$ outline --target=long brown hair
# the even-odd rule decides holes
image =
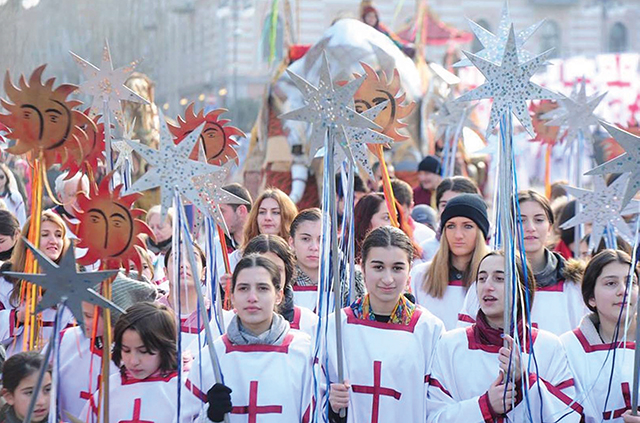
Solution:
[[[26,261],[27,247],[24,241],[28,236],[31,218],[30,216],[25,223],[20,236],[14,247],[10,261],[4,263],[1,269],[3,271],[10,270],[16,272],[24,272],[26,265]],[[46,209],[42,214],[41,221],[41,225],[46,222],[50,222],[56,225],[62,232],[63,244],[60,255],[54,262],[58,264],[61,259],[66,253],[71,244],[70,240],[67,237],[67,230],[63,220],[59,215],[54,212]],[[17,307],[19,304],[23,280],[13,280],[13,290],[10,297],[10,301],[11,305]]]
[[[440,240],[440,245],[421,284],[423,290],[433,297],[438,298],[442,298],[449,283],[449,271],[452,262],[451,258],[452,254],[444,230]],[[463,273],[462,282],[464,287],[468,288],[475,279],[478,266],[484,257],[489,252],[483,232],[477,226],[476,241],[473,253],[470,261]]]
[[[364,196],[359,200],[354,209],[354,228],[355,250],[355,256],[356,262],[361,262],[361,250],[365,239],[371,230],[371,222],[372,218],[378,211],[380,207],[386,201],[383,193],[376,192],[370,193]],[[422,254],[422,249],[413,239],[413,232],[399,202],[396,200],[395,202],[399,227],[410,239],[414,249],[414,253],[413,258],[419,258]]]
[[[272,187],[265,190],[256,200],[250,212],[244,228],[244,242],[243,249],[255,236],[260,235],[257,219],[261,204],[264,199],[270,198],[276,201],[279,205],[281,218],[279,236],[287,241],[290,236],[290,226],[298,212],[296,205],[293,202],[285,193],[277,188]]]

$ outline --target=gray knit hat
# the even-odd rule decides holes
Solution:
[[[130,276],[136,276],[136,272],[131,271],[129,277],[120,271],[112,283],[112,296],[111,301],[125,311],[131,306],[139,302],[155,302],[157,295],[157,291],[154,285],[146,282],[142,282],[131,278]],[[111,322],[113,326],[122,313],[111,310]],[[93,288],[96,292],[101,293],[101,287],[99,283]]]

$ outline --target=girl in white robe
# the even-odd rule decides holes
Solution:
[[[213,342],[224,381],[216,383],[208,351],[202,350],[202,361],[196,360],[191,368],[182,393],[180,423],[193,422],[199,417],[206,417],[215,422],[222,421],[227,412],[231,423],[244,423],[248,421],[258,423],[309,422],[312,414],[310,337],[303,332],[290,330],[288,321],[273,311],[283,298],[279,270],[273,262],[264,257],[253,254],[243,257],[236,267],[232,278],[231,299],[237,312],[230,324],[228,333]]]
[[[368,294],[340,311],[344,360],[344,380],[339,380],[338,375],[334,315],[329,316],[329,326],[327,339],[330,416],[332,422],[366,423],[391,422],[423,423],[426,419],[425,401],[427,376],[430,372],[432,353],[444,329],[442,322],[427,310],[410,302],[403,294],[409,281],[409,272],[414,251],[410,238],[401,230],[387,226],[372,230],[363,241],[362,250],[363,275]],[[340,409],[346,409],[346,418],[339,417]]]
[[[630,409],[634,367],[635,332],[636,318],[635,314],[638,295],[638,272],[635,268],[632,285],[628,286],[627,282],[631,263],[630,255],[618,250],[604,250],[592,258],[587,266],[582,282],[582,290],[585,303],[591,311],[575,330],[566,333],[561,337],[576,383],[579,398],[584,407],[584,418],[586,423],[612,422],[619,423],[630,421],[631,416],[624,420],[623,415]],[[627,339],[623,340],[627,310],[629,310],[629,325],[627,332]]]
[[[414,295],[418,304],[424,307],[444,322],[447,331],[456,327],[459,313],[462,308],[465,297],[474,277],[473,272],[477,267],[479,261],[488,251],[486,240],[489,228],[486,204],[479,195],[465,193],[456,196],[448,201],[441,215],[440,228],[442,234],[439,248],[431,262],[420,264],[414,267],[411,272],[411,291]]]
[[[296,257],[295,274],[293,278],[292,285],[295,305],[305,307],[312,311],[316,311],[318,296],[318,285],[320,258],[320,245],[322,225],[321,219],[322,215],[320,209],[316,208],[312,208],[300,211],[291,224],[289,243]]]
[[[109,422],[172,422],[176,415],[178,378],[176,341],[177,333],[174,314],[166,306],[149,302],[140,302],[127,309],[127,313],[119,317],[114,330],[114,345],[112,355],[113,361],[121,371],[109,377]],[[88,423],[96,422],[97,418],[100,390],[93,394],[93,401],[88,401],[80,415],[89,417]]]
[[[531,317],[534,327],[552,332],[558,336],[577,327],[581,319],[588,311],[583,302],[580,285],[581,274],[584,268],[581,262],[574,260],[567,261],[559,254],[546,248],[554,220],[552,209],[547,199],[536,191],[529,190],[518,193],[523,234],[523,247],[536,279],[536,301],[531,310]],[[459,315],[460,327],[464,327],[473,322],[479,306],[475,287],[468,291],[462,310]]]
[[[21,297],[22,287],[25,282],[5,275],[0,283],[0,342],[4,345],[8,357],[23,350],[25,345],[24,333],[25,313],[25,302]],[[60,217],[52,211],[43,211],[41,220],[39,249],[44,255],[57,264],[68,248],[72,248],[71,243],[67,237],[66,226]],[[31,219],[28,219],[22,231],[22,236],[15,245],[11,260],[3,263],[0,272],[25,272],[27,246],[23,240],[28,234]],[[40,349],[49,341],[52,333],[57,309],[50,308],[42,311],[39,315],[42,324],[37,329],[31,325],[28,331],[37,330],[34,340],[33,349]],[[74,321],[72,313],[66,308],[62,310],[60,328],[70,327]]]
[[[80,415],[88,399],[92,397],[98,388],[102,367],[104,327],[101,308],[84,302],[82,306],[83,310],[84,330],[79,326],[66,329],[61,333],[60,346],[60,366],[58,370],[61,382],[58,391],[58,402],[62,421],[68,421],[68,415],[85,420],[89,417]],[[112,293],[112,301],[123,310],[140,301],[154,301],[156,296],[156,290],[153,285],[131,279],[120,272],[111,285]],[[122,314],[111,309],[111,327],[114,328],[118,318]],[[110,374],[118,373],[118,367],[111,361],[110,366]],[[99,293],[100,286],[93,288]]]
[[[445,333],[436,347],[427,398],[428,422],[432,423],[535,422],[557,422],[561,417],[563,422],[579,422],[582,408],[575,400],[575,390],[565,354],[557,337],[545,331],[534,329],[529,333],[526,325],[519,318],[516,327],[522,343],[517,343],[508,335],[503,335],[504,294],[504,256],[498,251],[487,255],[481,262],[478,270],[477,283],[478,295],[482,300],[476,323],[468,328],[461,328]],[[532,301],[535,283],[530,268],[524,269],[517,259],[518,274],[517,287],[519,299],[527,292]],[[535,354],[535,364],[528,370],[529,356]],[[517,316],[522,315],[521,305],[517,305]],[[508,340],[509,348],[503,346],[504,338]],[[528,287],[523,278],[527,271]]]
[[[285,318],[289,323],[291,328],[297,330],[301,330],[308,334],[313,338],[318,320],[318,316],[310,309],[298,306],[295,302],[295,295],[292,287],[292,283],[296,261],[292,250],[286,242],[280,237],[276,235],[258,235],[247,244],[244,250],[244,255],[254,254],[258,254],[269,259],[276,264],[280,272],[283,283],[283,301],[277,306],[277,312]]]

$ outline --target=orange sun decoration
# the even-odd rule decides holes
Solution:
[[[238,160],[237,154],[234,148],[238,143],[230,137],[233,136],[246,136],[241,130],[232,126],[224,126],[231,121],[224,119],[219,119],[220,115],[228,111],[225,109],[216,109],[204,115],[203,109],[196,115],[194,112],[194,104],[192,103],[186,108],[184,120],[180,115],[178,118],[178,126],[169,125],[169,130],[175,138],[174,141],[177,144],[204,122],[206,123],[199,138],[199,142],[194,149],[190,156],[191,160],[198,160],[198,148],[202,144],[207,163],[214,165],[221,166],[231,159],[237,162]]]
[[[388,136],[397,142],[409,139],[397,131],[407,126],[400,120],[406,118],[413,110],[415,106],[414,102],[407,105],[402,104],[406,98],[406,94],[398,95],[401,89],[399,73],[395,68],[392,81],[388,82],[384,71],[380,78],[373,68],[366,64],[361,62],[361,66],[364,68],[366,76],[365,80],[355,95],[355,105],[357,113],[361,113],[387,100],[388,104],[374,121],[383,128],[380,132]],[[359,73],[354,75],[356,78],[360,77]]]
[[[68,84],[63,84],[54,89],[55,78],[50,78],[43,84],[41,79],[46,65],[42,65],[31,74],[28,84],[23,74],[19,80],[19,88],[12,84],[9,72],[5,75],[4,88],[9,100],[0,99],[0,103],[10,114],[0,114],[0,122],[9,128],[8,138],[16,140],[16,144],[6,150],[10,153],[18,155],[32,151],[41,152],[47,167],[59,162],[69,168],[73,162],[81,163],[83,156],[83,147],[87,142],[87,134],[81,127],[85,125],[95,125],[81,112],[73,109],[81,104],[80,101],[66,99],[78,87]]]
[[[76,231],[80,240],[78,247],[88,249],[85,256],[77,260],[79,264],[88,265],[100,260],[105,267],[111,269],[116,269],[122,266],[127,270],[131,261],[141,273],[142,269],[142,262],[136,247],[145,248],[142,235],[152,236],[151,230],[139,217],[145,213],[142,209],[131,209],[132,204],[142,195],[138,193],[120,197],[120,192],[124,185],[118,185],[111,194],[109,187],[111,176],[104,178],[100,185],[99,189],[94,185],[92,189],[92,198],[87,197],[83,192],[78,195],[78,218],[80,222]]]
[[[81,153],[82,157],[79,162],[73,161],[68,161],[66,165],[61,168],[61,170],[68,170],[69,173],[67,178],[70,178],[80,171],[88,175],[90,169],[94,172],[96,171],[100,162],[104,161],[105,142],[104,133],[104,122],[97,123],[102,115],[96,115],[93,119],[89,118],[89,113],[90,109],[86,109],[84,112],[83,124],[79,127],[85,132],[86,136],[81,143]]]

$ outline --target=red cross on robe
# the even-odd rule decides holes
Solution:
[[[278,405],[258,406],[258,381],[250,381],[249,405],[243,406],[232,407],[231,414],[248,414],[248,423],[257,423],[257,416],[260,414],[282,414],[282,406]]]
[[[628,382],[625,382],[621,384],[622,395],[625,403],[625,407],[615,410],[611,411],[607,411],[603,413],[603,419],[606,420],[618,419],[623,415],[625,411],[631,409],[631,403],[630,386]]]
[[[156,423],[152,421],[141,420],[140,416],[141,414],[141,400],[142,399],[138,398],[134,400],[134,407],[133,416],[131,420],[122,420],[118,423]]]
[[[378,423],[379,418],[380,396],[389,396],[399,400],[402,394],[394,389],[381,387],[381,373],[382,361],[374,361],[374,378],[373,386],[356,385],[352,385],[352,391],[355,393],[368,394],[373,395],[371,423]]]

